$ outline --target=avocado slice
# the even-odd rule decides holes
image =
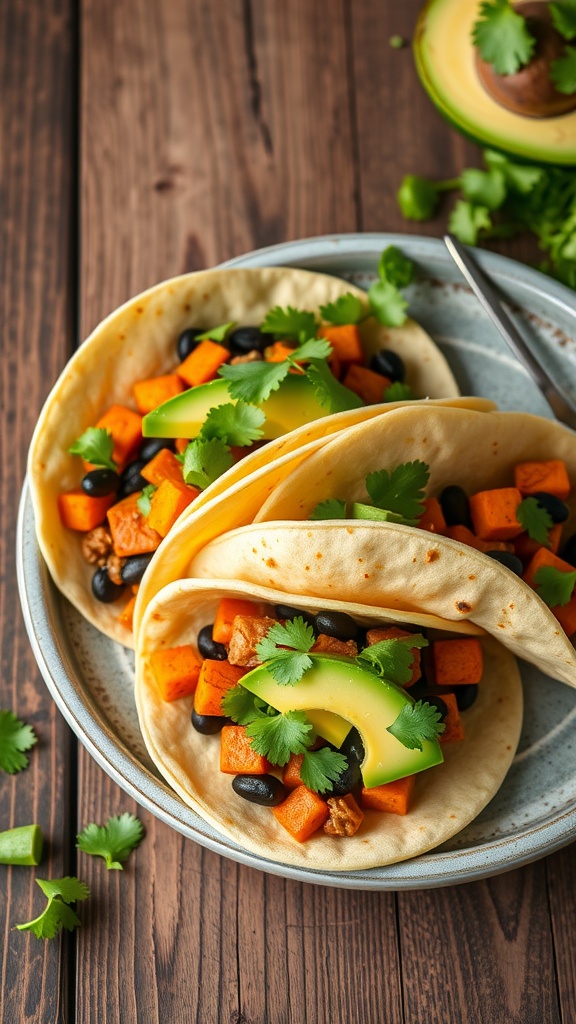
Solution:
[[[168,437],[193,438],[198,435],[211,408],[236,401],[230,397],[228,381],[219,378],[208,383],[191,388],[169,399],[143,418],[142,431],[144,437]],[[320,404],[310,381],[303,375],[289,374],[280,385],[260,407],[267,416],[262,428],[264,440],[273,440],[298,427],[328,415],[328,410]]]
[[[537,162],[570,165],[576,164],[576,111],[546,118],[529,118],[506,109],[488,95],[480,81],[475,64],[475,51],[471,36],[473,23],[479,16],[479,0],[428,0],[418,20],[414,41],[414,55],[420,79],[436,107],[456,129],[481,144]]]
[[[401,688],[362,668],[350,658],[336,655],[317,655],[311,654],[312,666],[294,686],[285,686],[278,683],[263,664],[242,677],[241,684],[280,712],[295,710],[323,709],[339,716],[358,729],[364,745],[365,757],[361,769],[365,786],[374,787],[423,770],[443,762],[443,754],[438,740],[423,740],[422,751],[408,748],[386,730],[398,717],[404,706],[414,704],[412,698]]]

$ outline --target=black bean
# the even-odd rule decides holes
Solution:
[[[306,623],[310,625],[314,628],[315,624],[315,618],[312,614],[297,608],[290,606],[279,604],[275,606],[275,613],[279,620],[291,620],[297,617],[302,617]]]
[[[405,365],[402,359],[398,354],[391,350],[383,349],[374,354],[370,362],[370,369],[387,377],[392,382],[398,381],[403,383],[405,376]]]
[[[164,449],[174,451],[174,440],[169,438],[145,438],[139,450],[138,459],[146,463],[150,461],[158,452]]]
[[[238,328],[228,336],[227,343],[231,351],[236,354],[243,355],[251,351],[256,350],[262,353],[266,347],[270,345],[273,340],[269,334],[263,334],[258,327],[247,326]]]
[[[273,775],[236,775],[232,781],[232,787],[237,794],[250,802],[269,807],[276,806],[286,798],[287,792],[282,782]]]
[[[143,460],[139,459],[133,461],[126,466],[121,476],[120,488],[118,494],[119,498],[124,498],[131,494],[141,490],[148,484],[148,480],[141,476],[141,471],[147,463]]]
[[[110,603],[115,601],[121,597],[124,592],[124,585],[117,585],[110,580],[106,567],[102,567],[97,569],[92,578],[92,593],[97,600],[103,603]]]
[[[204,735],[214,735],[221,731],[223,727],[229,720],[224,716],[202,715],[193,710],[191,716],[191,721],[193,726],[196,731]]]
[[[198,335],[203,334],[203,329],[191,327],[183,331],[179,337],[177,344],[177,353],[181,363],[196,348],[199,343],[197,340]]]
[[[563,523],[569,518],[569,509],[565,502],[564,502],[556,496],[547,492],[537,492],[530,496],[536,499],[539,505],[547,511],[554,523]]]
[[[561,552],[560,557],[571,565],[576,566],[576,533],[566,540]]]
[[[478,684],[467,684],[455,686],[453,691],[455,695],[457,706],[460,711],[464,711],[470,708],[476,700],[478,695]]]
[[[203,626],[198,635],[197,642],[198,649],[201,656],[206,659],[215,660],[227,660],[227,652],[226,648],[223,644],[213,640],[213,624]]]
[[[489,557],[510,569],[514,573],[519,576],[523,575],[524,569],[523,564],[520,558],[512,552],[497,550],[493,550],[485,552]]]
[[[439,499],[447,526],[459,525],[463,525],[471,529],[472,527],[468,498],[465,491],[460,487],[456,485],[450,485],[443,490]]]
[[[343,641],[354,640],[358,633],[358,625],[351,616],[344,612],[324,610],[317,613],[315,620],[316,628],[317,632],[334,637]]]
[[[92,497],[102,497],[117,492],[120,485],[120,478],[118,473],[113,470],[106,468],[91,470],[82,479],[81,484],[83,491],[88,495]]]
[[[333,782],[330,795],[342,796],[358,790],[362,785],[361,766],[365,756],[365,751],[360,734],[356,728],[352,728],[341,745],[339,752],[346,757],[347,765],[337,780]]]
[[[435,695],[431,695],[425,698],[426,702],[437,709],[441,716],[441,722],[447,717],[449,711],[448,707],[445,702],[440,696]]]
[[[121,570],[121,577],[124,583],[128,585],[136,585],[140,583],[145,571],[153,556],[153,553],[148,553],[127,557],[123,562]]]

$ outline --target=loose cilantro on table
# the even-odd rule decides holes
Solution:
[[[267,669],[276,681],[283,685],[293,685],[302,678],[304,672],[312,666],[312,660],[307,656],[315,641],[314,629],[299,615],[283,624],[277,622],[269,629],[266,635],[256,646],[256,653],[262,662],[267,662]]]
[[[420,700],[413,704],[408,704],[403,707],[397,719],[386,729],[408,749],[414,749],[423,750],[423,742],[433,740],[445,730],[445,725],[440,721],[442,713],[434,706]]]
[[[29,762],[24,752],[28,750],[37,743],[37,738],[32,727],[24,723],[10,710],[0,710],[0,769],[10,774],[16,773],[27,767]]]
[[[233,457],[228,446],[218,439],[207,440],[200,436],[187,445],[184,453],[183,468],[183,476],[185,483],[195,486],[203,490],[216,480],[233,465]]]
[[[117,466],[112,457],[114,446],[113,438],[109,431],[103,428],[89,427],[74,443],[68,450],[70,454],[79,455],[86,461],[94,465],[108,468],[112,470],[117,470]]]
[[[55,937],[63,928],[72,931],[81,924],[80,920],[69,904],[87,899],[90,895],[90,890],[85,883],[74,877],[48,880],[35,879],[48,901],[44,911],[34,920],[16,925],[17,929],[21,931],[31,931],[40,939],[47,939]]]
[[[530,62],[535,48],[535,40],[530,32],[525,18],[514,10],[508,0],[484,0],[480,5],[480,18],[474,23],[472,35],[474,44],[478,49],[483,60],[491,64],[498,75],[512,75]]]
[[[475,205],[471,202],[466,200],[458,200],[450,215],[448,225],[449,231],[465,244],[476,245],[479,234],[482,230],[490,230],[492,226],[488,207],[483,205]]]
[[[215,327],[195,336],[195,341],[210,340],[220,343],[223,343],[229,331],[235,326],[235,322],[229,322]]]
[[[421,649],[428,646],[428,642],[420,633],[404,638],[394,638],[380,641],[367,647],[357,656],[356,661],[362,668],[371,670],[389,682],[402,686],[410,680],[412,672],[412,665],[414,658],[413,649]]]
[[[244,447],[261,438],[263,434],[262,425],[265,420],[265,413],[258,407],[238,400],[237,404],[227,403],[210,409],[201,430],[201,436],[207,440],[219,439],[228,445]]]
[[[122,864],[128,859],[129,853],[138,846],[144,835],[144,829],[140,820],[128,811],[120,815],[110,817],[104,827],[93,823],[88,824],[77,837],[77,847],[88,855],[104,857],[108,869],[123,870]]]
[[[338,298],[332,303],[320,307],[320,312],[323,320],[338,326],[352,324],[356,324],[363,318],[363,305],[360,298],[350,293],[346,293]]]
[[[460,178],[434,182],[416,175],[406,175],[403,179],[397,194],[397,199],[403,216],[410,220],[423,221],[431,219],[436,213],[440,200],[441,193],[460,187]]]
[[[534,578],[537,588],[538,596],[551,608],[568,604],[572,597],[576,583],[576,572],[564,572],[553,566],[541,566],[536,572]]]
[[[150,483],[145,486],[137,499],[137,507],[141,515],[145,518],[149,515],[151,508],[151,499],[158,486]]]
[[[550,546],[549,531],[554,525],[549,512],[542,506],[538,502],[536,498],[532,497],[527,497],[522,500],[518,506],[516,512],[516,518],[530,537],[542,546]]]

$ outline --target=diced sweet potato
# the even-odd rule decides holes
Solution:
[[[515,466],[515,484],[522,495],[529,495],[542,491],[552,494],[564,501],[570,495],[570,483],[565,464],[562,460],[545,460],[521,463]]]
[[[447,526],[440,502],[437,498],[431,497],[424,500],[424,510],[418,522],[418,528],[442,535],[446,533]]]
[[[162,539],[158,533],[147,524],[146,520],[139,511],[137,503],[139,494],[134,493],[111,507],[108,511],[107,516],[115,554],[119,557],[129,557],[133,555],[154,552]]]
[[[369,646],[388,639],[400,639],[411,636],[410,632],[397,627],[393,626],[386,628],[377,628],[368,630],[367,635],[367,643]],[[410,680],[403,686],[407,688],[411,687],[421,676],[421,650],[415,647],[411,648],[413,656],[412,667],[412,674]]]
[[[514,539],[514,553],[521,559],[524,564],[528,563],[542,545],[530,537],[528,533],[524,532]],[[547,546],[552,553],[556,554],[559,550],[562,534],[562,523],[552,525],[548,532],[548,544]]]
[[[303,754],[291,754],[289,760],[283,768],[282,773],[282,781],[286,788],[291,789],[303,784],[300,772],[303,759]]]
[[[136,382],[133,386],[133,392],[136,405],[139,412],[144,416],[166,401],[185,390],[185,384],[178,374],[172,373]]]
[[[142,415],[122,405],[111,405],[98,421],[95,426],[106,430],[111,434],[114,444],[112,457],[119,468],[123,467],[135,453],[142,441]]]
[[[148,482],[158,486],[164,479],[169,479],[179,485],[183,485],[182,464],[176,457],[173,452],[165,448],[159,451],[141,470],[141,474]]]
[[[491,550],[513,551],[513,546],[511,542],[501,541],[484,541],[477,537],[468,527],[459,524],[452,526],[447,526],[446,531],[446,536],[461,543],[464,543],[480,551],[485,552]]]
[[[202,663],[195,695],[194,706],[197,713],[201,715],[217,716],[223,714],[221,702],[224,695],[237,684],[246,672],[244,668],[232,665],[226,661],[207,659]]]
[[[334,353],[342,363],[348,363],[363,364],[364,358],[359,330],[356,324],[344,325],[325,326],[320,329],[319,336],[327,339],[331,345]]]
[[[196,688],[202,664],[202,660],[190,644],[177,647],[155,651],[150,656],[150,667],[163,700],[169,702],[192,694]]]
[[[114,503],[116,499],[114,494],[99,497],[92,497],[86,494],[82,488],[75,488],[62,493],[58,497],[58,507],[61,520],[65,527],[82,532],[88,532],[105,521],[107,511]]]
[[[356,394],[367,404],[378,404],[385,401],[384,393],[391,384],[390,379],[365,367],[353,363],[349,366],[343,381],[344,386],[348,388]]]
[[[162,537],[166,536],[180,515],[200,493],[198,489],[190,487],[182,482],[178,484],[169,479],[164,479],[153,494],[150,500],[150,511],[147,518],[148,525]]]
[[[229,350],[222,344],[207,339],[200,342],[179,366],[177,371],[179,376],[191,387],[208,382],[216,378],[219,367],[229,360],[230,354]]]
[[[216,642],[228,645],[232,635],[233,622],[237,615],[258,617],[266,613],[263,604],[239,598],[223,598],[219,604],[215,618],[213,629],[213,638]]]
[[[441,698],[446,705],[448,712],[443,721],[445,727],[443,732],[438,735],[438,739],[441,744],[460,741],[464,739],[464,729],[457,703],[456,697],[454,693],[443,693]]]
[[[118,617],[118,621],[129,630],[132,630],[133,626],[133,618],[136,596],[132,595]]]
[[[284,801],[271,810],[279,823],[299,842],[304,842],[321,827],[328,818],[330,813],[327,803],[318,795],[303,785],[299,785],[288,796]]]
[[[522,495],[517,488],[507,487],[478,492],[469,498],[470,512],[475,533],[481,539],[487,541],[508,541],[522,532],[522,526],[516,517],[516,513],[518,506],[522,500]]]
[[[262,663],[256,651],[256,646],[266,635],[269,629],[275,624],[276,620],[266,616],[259,617],[254,616],[236,615],[233,621],[232,631],[228,651],[228,660],[233,665],[248,667],[254,667]]]
[[[481,641],[477,638],[460,638],[445,640],[436,640],[432,642],[432,655],[435,683],[440,686],[447,686],[476,684],[481,681],[483,673],[483,654]]]
[[[522,578],[530,586],[537,591],[538,587],[535,580],[538,569],[545,566],[551,566],[564,573],[574,573],[574,566],[560,558],[546,548],[541,547],[532,558],[525,571]],[[576,590],[567,604],[552,607],[551,610],[569,637],[576,631]]]
[[[358,650],[356,642],[352,640],[343,641],[331,636],[324,634],[319,634],[311,650],[311,653],[322,653],[342,655],[350,657],[356,657]]]
[[[284,341],[276,341],[266,348],[264,352],[264,357],[267,362],[284,362],[286,358],[294,353],[295,345]]]
[[[220,771],[230,775],[242,774],[257,775],[266,774],[270,771],[271,766],[266,758],[256,752],[252,746],[250,739],[246,734],[246,727],[237,725],[226,725],[221,732],[220,761]]]
[[[186,448],[190,442],[189,439],[181,438],[177,438],[179,439],[175,439],[175,449],[178,454],[183,454]]]
[[[414,787],[415,776],[411,775],[379,786],[369,788],[363,787],[361,797],[362,806],[383,812],[406,815],[408,812]]]

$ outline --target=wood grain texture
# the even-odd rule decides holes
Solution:
[[[13,778],[0,773],[0,829],[37,822],[46,837],[45,855],[39,869],[0,867],[0,1019],[7,1022],[68,1021],[68,939],[47,943],[13,929],[15,924],[37,916],[45,902],[34,877],[58,877],[69,872],[70,858],[69,781],[72,747],[69,734],[38,674],[18,605],[15,556],[17,508],[31,432],[45,394],[72,349],[73,279],[71,275],[72,98],[72,5],[64,0],[49,0],[41,6],[26,0],[0,5],[0,259],[2,282],[0,482],[1,531],[0,536],[0,641],[1,657],[0,708],[9,708],[35,728],[39,743],[30,753],[30,767]]]

